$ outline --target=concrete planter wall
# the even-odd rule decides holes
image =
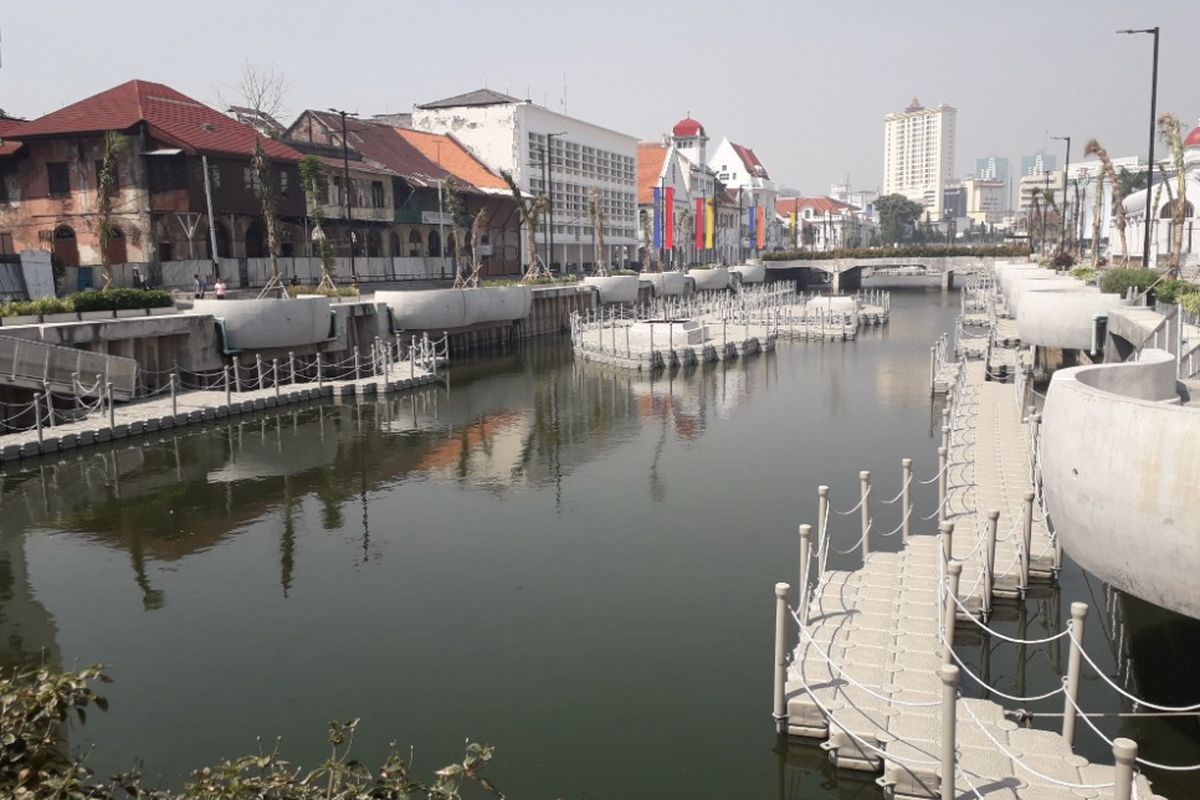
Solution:
[[[616,303],[636,303],[638,297],[639,279],[638,275],[616,275],[610,276],[586,277],[582,280],[583,285],[595,288],[599,295],[600,302],[605,304]]]
[[[1010,311],[1015,315],[1019,312],[1020,306],[1023,298],[1029,291],[1040,291],[1057,290],[1066,292],[1073,291],[1082,291],[1087,287],[1078,279],[1057,277],[1050,273],[1050,277],[1023,277],[1012,280],[1005,291],[1005,297]]]
[[[1084,568],[1128,593],[1194,618],[1200,618],[1200,592],[1196,591],[1195,577],[1200,567],[1200,515],[1196,514],[1195,481],[1200,472],[1200,409],[1176,404],[1173,357],[1163,351],[1146,350],[1139,362],[1088,366],[1058,370],[1051,381],[1043,413],[1042,438],[1043,476],[1047,506],[1067,553]]]
[[[639,276],[639,280],[650,284],[653,288],[656,296],[674,296],[686,294],[688,276],[682,272],[666,272],[664,273],[643,273]]]
[[[327,297],[310,297],[290,299],[272,298],[235,300],[229,299],[221,300],[209,299],[195,300],[190,313],[210,315],[224,320],[227,342],[231,348],[242,350],[271,349],[315,344],[328,339],[330,324],[330,305]]]
[[[509,321],[527,318],[532,302],[531,289],[524,286],[409,291],[380,291],[375,294],[375,301],[389,305],[396,327],[411,330],[450,330],[480,323]]]
[[[766,266],[760,263],[756,264],[747,263],[734,266],[730,268],[730,272],[740,275],[742,283],[755,284],[764,282],[766,278]]]
[[[1118,294],[1101,294],[1098,289],[1085,288],[1064,290],[1053,288],[1042,290],[1035,287],[1023,291],[1020,297],[1020,307],[1016,317],[1019,336],[1022,343],[1045,347],[1080,350],[1090,350],[1092,345],[1093,317],[1096,313],[1105,313],[1125,304]]]
[[[33,315],[18,315],[6,317],[1,320],[3,326],[12,326],[36,324],[40,323],[40,316],[35,314]]]
[[[693,279],[696,289],[700,291],[717,291],[727,289],[730,284],[730,271],[725,268],[711,268],[707,269],[694,269],[686,271],[687,276]]]

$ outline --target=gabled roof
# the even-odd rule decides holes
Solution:
[[[454,175],[458,183],[474,187],[488,193],[509,193],[509,188],[501,176],[493,171],[471,153],[464,145],[451,135],[432,133],[402,128],[393,128],[395,132],[427,158],[432,160]]]
[[[776,202],[776,212],[784,217],[794,211],[798,216],[802,216],[805,209],[811,209],[814,215],[839,214],[846,212],[852,213],[860,210],[855,206],[827,196],[811,197],[779,198]]]
[[[637,149],[637,173],[638,205],[647,205],[653,203],[653,190],[659,186],[664,164],[668,153],[668,146],[656,143],[639,143]]]
[[[743,163],[748,173],[754,176],[769,180],[769,176],[765,168],[752,149],[730,141],[731,145]]]
[[[474,106],[500,105],[524,102],[519,99],[491,89],[483,88],[465,93],[418,105],[418,109],[432,109]]]
[[[22,148],[22,142],[9,137],[14,136],[28,124],[26,121],[13,118],[0,116],[0,157],[12,155]]]
[[[253,154],[256,140],[260,140],[267,157],[278,160],[296,161],[300,156],[295,150],[279,142],[262,136],[255,130],[165,85],[141,80],[132,80],[33,120],[21,129],[22,138],[27,139],[117,131],[128,132],[143,122],[154,137],[192,152],[215,153],[248,156]]]
[[[415,187],[430,187],[454,175],[425,156],[402,136],[398,130],[388,125],[366,120],[346,118],[346,135],[348,147],[361,155],[386,167]],[[339,114],[311,109],[303,113],[310,115],[334,133],[340,144],[341,130],[341,119]],[[462,187],[469,191],[472,187]]]

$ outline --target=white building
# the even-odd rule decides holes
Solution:
[[[1021,177],[1019,182],[1018,211],[1022,214],[1031,209],[1034,189],[1040,189],[1043,197],[1047,191],[1053,193],[1054,203],[1061,207],[1064,187],[1063,170],[1054,170],[1035,175],[1026,175]],[[1043,207],[1045,203],[1039,200],[1039,207]]]
[[[777,200],[776,211],[783,234],[785,249],[820,251],[851,247],[867,247],[876,243],[878,236],[878,226],[874,219],[855,206],[829,196],[819,197],[784,197]]]
[[[1151,191],[1143,190],[1135,193],[1124,200],[1127,223],[1126,235],[1130,256],[1138,262],[1143,248],[1147,204],[1153,208],[1150,217],[1151,232],[1150,267],[1156,267],[1161,263],[1166,264],[1172,247],[1174,198],[1177,177],[1172,172],[1162,176],[1156,167],[1155,174],[1156,184]],[[1182,244],[1181,274],[1185,279],[1196,280],[1200,277],[1200,221],[1195,210],[1200,207],[1200,127],[1196,127],[1185,139],[1184,168],[1186,180]],[[1118,244],[1110,237],[1109,251],[1113,259],[1119,258]]]
[[[857,207],[863,215],[869,219],[875,219],[875,205],[880,193],[874,190],[852,189],[849,184],[831,184],[828,196],[843,203]]]
[[[943,187],[953,178],[955,161],[956,109],[948,104],[925,109],[915,98],[905,111],[885,115],[884,130],[885,145],[883,194],[898,193],[924,205],[933,219],[941,219],[943,210]]]
[[[411,121],[413,129],[452,134],[494,170],[510,172],[521,191],[536,195],[552,196],[553,231],[549,233],[550,219],[545,217],[537,238],[544,258],[548,239],[553,241],[552,263],[563,265],[578,260],[581,249],[590,253],[593,232],[588,210],[591,191],[598,190],[603,204],[605,253],[600,256],[609,264],[633,258],[637,248],[637,142],[635,138],[493,90],[484,89],[416,106]],[[526,240],[522,235],[522,263],[529,264]]]
[[[757,209],[761,209],[765,227],[764,250],[776,250],[783,246],[783,237],[774,212],[777,190],[766,169],[752,149],[736,143],[725,136],[709,158],[708,166],[716,173],[718,180],[739,198],[744,218],[742,227],[746,232],[745,249],[757,252],[756,237],[749,234],[749,220],[751,214],[757,215]]]
[[[1007,202],[1009,192],[1007,182],[1000,180],[986,180],[971,176],[963,179],[961,183],[965,199],[965,215],[977,223],[997,224],[1003,221],[1006,212]]]

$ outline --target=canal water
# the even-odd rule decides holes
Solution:
[[[855,505],[859,469],[870,469],[880,498],[899,491],[901,458],[912,457],[918,478],[933,476],[940,409],[928,397],[928,344],[955,321],[959,297],[929,289],[893,292],[892,323],[845,344],[788,344],[747,360],[646,378],[574,360],[565,340],[532,343],[515,352],[457,363],[444,384],[415,394],[303,408],[6,469],[0,494],[0,663],[106,664],[115,682],[104,689],[112,708],[70,731],[73,746],[94,746],[89,762],[102,776],[141,761],[152,783],[179,786],[191,770],[275,741],[288,759],[312,765],[325,755],[326,721],[361,718],[356,753],[370,765],[394,742],[412,751],[423,774],[455,759],[467,738],[498,747],[492,778],[510,797],[700,797],[877,798],[873,782],[834,774],[818,748],[778,743],[770,714],[774,582],[795,580],[799,522],[816,522],[816,486],[829,483],[837,509]],[[1001,615],[1003,629],[1033,634],[1062,624],[1068,600],[1097,593],[1087,639],[1107,670],[1126,679],[1103,624],[1104,586],[1069,565],[1063,576],[1069,598],[1048,591]],[[963,656],[1013,693],[1034,693],[1052,685],[1066,655],[1041,649],[1019,654],[962,635]],[[1196,753],[1195,725],[1105,719],[1101,727],[1160,744],[1168,758]],[[833,521],[844,547],[855,540],[853,516]],[[937,503],[931,486],[913,493],[922,515]],[[1105,748],[1084,732],[1080,750],[1103,759]],[[876,531],[888,531],[900,520],[881,508]],[[1093,680],[1084,699],[1107,702]]]

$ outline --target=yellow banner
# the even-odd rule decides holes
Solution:
[[[710,250],[714,248],[714,200],[708,199],[706,205],[706,217],[705,234],[706,236],[705,247]]]

